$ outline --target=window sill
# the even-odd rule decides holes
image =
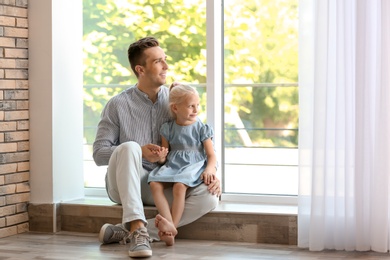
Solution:
[[[298,210],[296,205],[275,205],[259,203],[236,202],[226,201],[220,201],[218,205],[212,212],[215,213],[229,213],[252,214],[262,214],[285,215],[297,215]],[[62,202],[62,204],[89,205],[87,206],[119,206],[108,198],[106,197],[86,196],[80,199]],[[151,206],[145,206],[145,209],[155,209],[155,207]]]

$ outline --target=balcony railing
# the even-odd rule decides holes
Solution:
[[[297,167],[298,161],[297,150],[298,146],[297,141],[291,140],[292,137],[296,139],[298,132],[298,128],[292,127],[255,127],[246,125],[240,121],[241,126],[225,123],[225,136],[230,136],[234,141],[225,140],[224,145],[225,149],[224,153],[224,171],[223,176],[224,192],[229,193],[254,194],[296,195],[297,191],[298,171]],[[97,126],[100,116],[101,111],[93,111],[89,116],[94,115],[95,118],[86,118],[84,122],[96,122],[92,125],[84,124],[85,141],[84,145],[85,149],[84,159],[85,165],[85,186],[94,187],[104,187],[104,182],[105,168],[95,166],[92,157],[92,145]],[[294,88],[299,88],[297,83],[257,83],[253,84],[225,84],[225,91],[235,89],[245,89]],[[129,85],[112,84],[108,85],[84,85],[85,92],[94,89],[110,89],[112,94],[116,94],[121,89],[127,89]],[[252,142],[252,134],[259,136],[260,135],[267,137],[268,142]],[[206,84],[190,84],[201,92],[205,92]],[[100,100],[107,100],[111,97],[107,96]],[[272,143],[274,139],[279,144]],[[292,125],[298,125],[294,121]],[[241,121],[239,115],[237,120]],[[101,103],[101,108],[105,105]]]

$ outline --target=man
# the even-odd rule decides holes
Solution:
[[[171,119],[168,103],[169,90],[165,86],[168,67],[165,54],[156,39],[152,37],[145,37],[130,45],[127,53],[131,68],[138,79],[138,83],[109,100],[102,113],[102,118],[98,125],[96,139],[93,145],[93,157],[97,165],[108,165],[106,177],[106,188],[109,198],[116,203],[121,204],[123,209],[122,224],[113,225],[109,224],[103,225],[99,234],[99,241],[105,244],[123,241],[130,242],[129,257],[147,257],[153,254],[148,240],[157,240],[166,234],[171,233],[166,228],[165,219],[158,219],[160,230],[155,226],[155,220],[146,220],[144,213],[143,205],[155,205],[147,181],[149,172],[157,166],[160,159],[166,157],[168,151],[161,147],[161,137],[159,131],[161,125]],[[188,189],[184,212],[179,227],[194,221],[216,207],[220,193],[220,183],[218,179],[209,185],[201,184],[196,187]],[[167,189],[166,195],[170,202],[173,195]]]

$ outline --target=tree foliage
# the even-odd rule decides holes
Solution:
[[[129,67],[127,52],[129,44],[144,36],[156,36],[168,56],[169,69],[168,82],[177,81],[193,84],[206,84],[206,0],[84,0],[84,86],[84,115],[86,128],[85,137],[88,143],[93,141],[95,134],[93,126],[97,125],[101,111],[108,99],[123,89],[120,85],[134,84],[136,79]],[[298,99],[297,88],[268,87],[255,88],[250,85],[256,83],[294,83],[298,80],[297,39],[297,0],[225,0],[224,42],[225,46],[224,58],[225,84],[249,84],[239,87],[225,87],[226,114],[234,111],[245,126],[254,145],[267,144],[293,146],[297,144],[296,132],[289,136],[286,140],[268,131],[250,131],[251,128],[278,127],[297,127],[298,115]],[[243,144],[236,131],[227,131],[225,141],[229,144]],[[235,121],[229,121],[229,116],[225,116],[226,127],[237,125]],[[200,87],[201,96],[205,97],[205,90]],[[202,98],[202,107],[205,107],[205,98]],[[102,84],[109,85],[116,87],[102,87]]]

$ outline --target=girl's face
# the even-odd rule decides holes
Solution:
[[[176,115],[176,123],[179,125],[183,125],[183,126],[192,124],[193,123],[197,120],[197,117],[199,109],[199,96],[195,94],[190,94],[185,97],[182,101],[182,102],[178,104],[174,104],[172,108],[173,111]]]

